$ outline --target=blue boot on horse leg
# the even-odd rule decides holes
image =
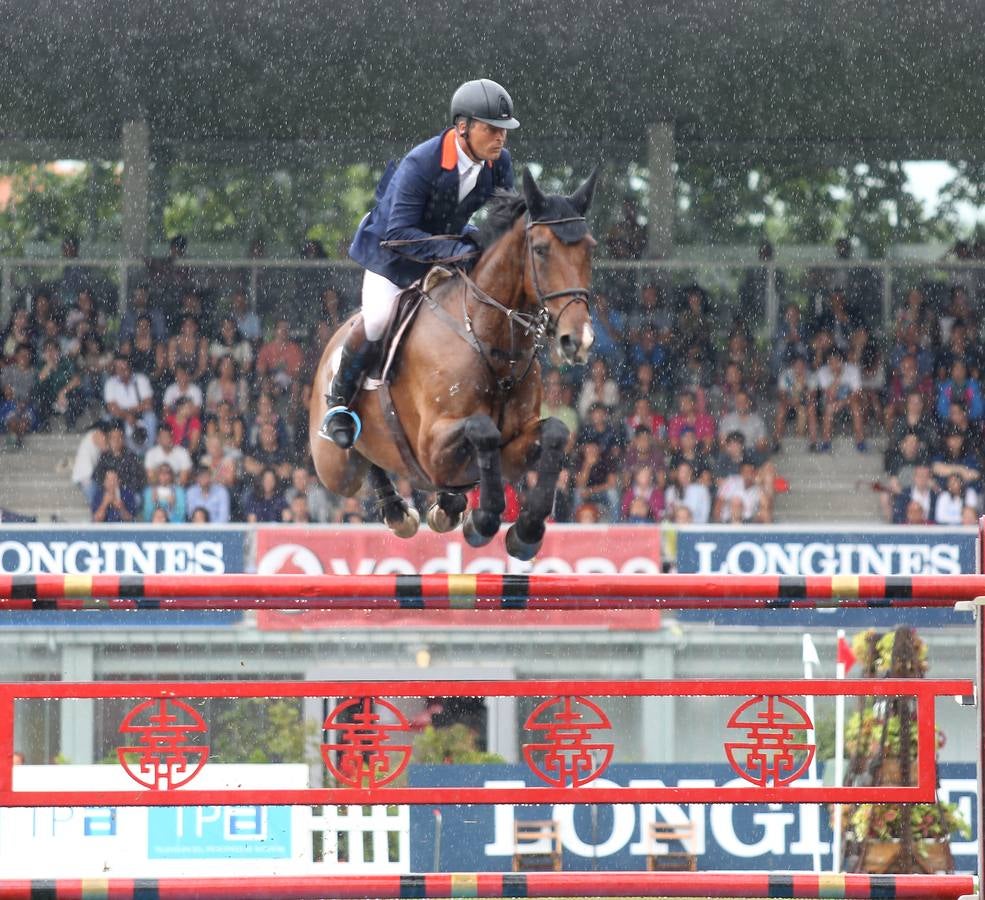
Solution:
[[[344,341],[338,365],[327,394],[325,395],[327,408],[319,433],[320,437],[332,441],[342,449],[350,449],[358,439],[362,428],[362,422],[357,412],[351,406],[366,374],[379,358],[381,341],[367,339],[362,321],[356,318]]]
[[[535,467],[537,478],[536,484],[530,492],[517,520],[508,530],[505,539],[506,551],[515,558],[526,561],[534,558],[541,548],[545,532],[545,522],[553,510],[557,484],[564,460],[564,452],[569,436],[569,430],[565,424],[556,418],[548,418],[539,423],[540,437],[539,442],[540,454]]]

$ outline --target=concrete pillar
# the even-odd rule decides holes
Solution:
[[[641,712],[642,722],[641,732],[642,748],[641,761],[649,763],[675,762],[676,718],[677,699],[669,698],[642,698]],[[647,645],[643,649],[641,679],[671,679],[675,678],[674,663],[674,648],[672,644]]]
[[[73,764],[90,764],[94,762],[94,700],[65,699],[60,701],[60,743],[59,752]],[[61,680],[68,682],[89,682],[94,680],[94,649],[92,645],[63,645],[61,656]]]
[[[140,258],[146,255],[149,212],[150,166],[149,126],[145,120],[131,120],[123,124],[121,144],[123,167],[122,239],[122,253],[130,258]]]
[[[673,121],[666,121],[651,124],[648,129],[648,160],[649,180],[648,235],[647,255],[651,258],[669,258],[673,251],[673,228],[675,205],[674,176],[673,167],[675,160],[675,138]]]

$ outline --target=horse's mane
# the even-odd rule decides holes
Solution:
[[[486,217],[474,239],[482,249],[487,249],[512,228],[517,219],[526,212],[527,206],[525,197],[521,194],[502,188],[498,188],[486,204]]]

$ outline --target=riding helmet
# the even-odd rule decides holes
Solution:
[[[509,129],[517,128],[520,123],[513,115],[513,102],[507,91],[500,84],[485,78],[464,82],[455,92],[451,101],[451,117],[453,124],[457,117],[462,116],[478,120],[495,127]]]

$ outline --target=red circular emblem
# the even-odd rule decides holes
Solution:
[[[795,732],[814,730],[814,725],[804,709],[787,697],[760,696],[752,698],[737,708],[728,721],[727,728],[746,731],[746,740],[725,742],[724,747],[730,764],[736,773],[746,780],[761,787],[779,787],[792,783],[807,770],[815,752],[815,745],[795,740]]]
[[[118,760],[130,777],[143,786],[153,790],[171,790],[187,784],[199,773],[209,758],[209,745],[192,743],[190,735],[208,733],[208,726],[198,712],[181,700],[161,698],[142,702],[126,715],[119,726],[121,734],[136,736],[132,744],[117,748]]]
[[[614,744],[593,741],[594,732],[611,731],[611,723],[601,708],[587,698],[566,696],[547,699],[532,711],[524,725],[527,730],[543,733],[543,741],[523,745],[523,754],[532,771],[542,780],[554,787],[579,787],[589,783],[602,774],[611,761]]]
[[[389,702],[378,698],[363,697],[348,699],[334,708],[324,722],[324,730],[337,732],[336,742],[321,744],[321,755],[327,767],[339,782],[358,788],[379,788],[393,781],[403,772],[410,760],[412,747],[408,745],[390,743],[391,734],[409,731],[409,724],[399,709]]]

